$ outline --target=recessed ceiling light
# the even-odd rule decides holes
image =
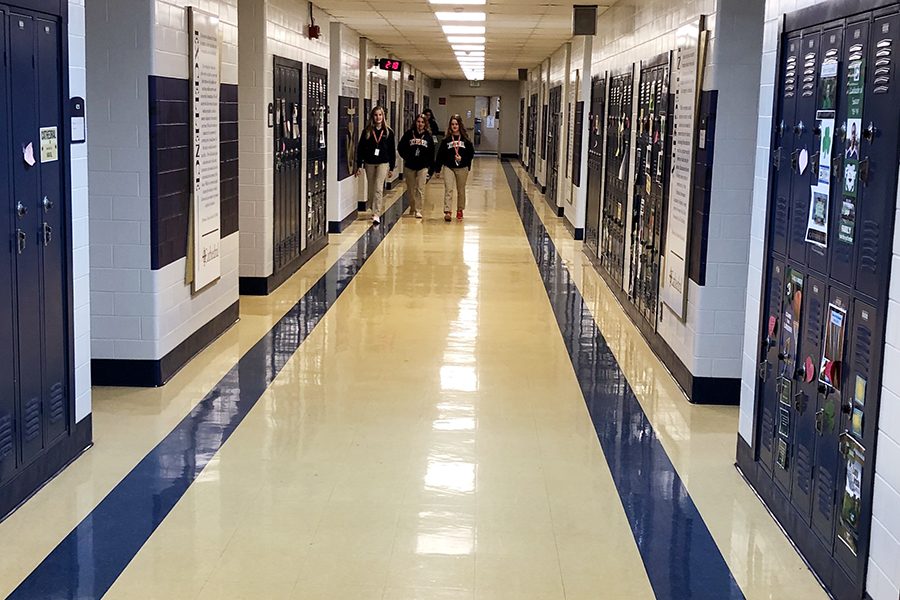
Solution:
[[[453,44],[452,47],[454,51],[485,51],[485,45],[468,44]]]
[[[438,20],[444,21],[475,22],[482,22],[486,20],[486,14],[483,12],[436,12],[434,13]]]
[[[442,28],[445,34],[477,34],[484,35],[486,30],[485,26],[459,25],[443,25]]]
[[[486,40],[484,36],[448,36],[447,39],[450,44],[485,44]]]

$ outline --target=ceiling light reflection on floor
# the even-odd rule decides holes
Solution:
[[[471,366],[445,365],[441,367],[440,375],[441,379],[441,390],[449,391],[474,392],[478,390],[478,381],[475,367]]]
[[[472,494],[475,490],[475,464],[470,462],[456,462],[429,460],[425,476],[424,483],[426,489],[446,491],[446,492]]]

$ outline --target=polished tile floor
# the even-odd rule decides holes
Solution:
[[[441,183],[429,184],[426,220],[389,219],[379,232],[358,221],[269,298],[241,298],[241,321],[160,390],[94,389],[95,446],[0,526],[0,594],[20,598],[105,598],[518,599],[764,598],[802,600],[826,596],[733,466],[738,409],[689,405],[580,250],[520,168],[479,158],[469,181],[469,206],[464,223],[441,221]]]

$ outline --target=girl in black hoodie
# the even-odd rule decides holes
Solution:
[[[399,142],[398,151],[404,162],[404,178],[407,184],[410,200],[409,214],[421,219],[425,193],[425,186],[434,162],[434,142],[424,114],[419,114],[416,119],[414,126],[405,133]]]
[[[444,221],[451,222],[451,202],[455,191],[457,198],[457,205],[456,218],[462,220],[466,202],[465,187],[474,154],[474,146],[468,137],[461,117],[457,114],[450,118],[446,135],[439,145],[436,161],[432,170],[439,172],[445,168],[444,183],[445,188],[444,201]]]
[[[371,206],[373,223],[377,225],[384,211],[383,200],[384,185],[386,178],[391,177],[395,168],[396,154],[396,146],[393,131],[386,125],[384,109],[380,106],[376,106],[371,111],[368,125],[363,132],[358,143],[357,152],[357,169],[355,176],[359,175],[364,165],[367,182],[367,201]]]

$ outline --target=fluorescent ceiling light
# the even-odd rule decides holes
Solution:
[[[444,34],[485,34],[486,29],[485,26],[459,25],[443,25],[442,27]]]
[[[451,48],[455,51],[485,51],[485,45],[470,44],[454,44]]]
[[[458,63],[462,65],[484,65],[485,63],[484,58],[480,59],[458,59]]]
[[[485,36],[448,36],[447,39],[450,44],[485,44],[486,40]]]
[[[454,53],[459,57],[485,57],[485,51],[473,51],[469,52],[457,51]]]
[[[434,13],[438,20],[445,21],[474,22],[484,22],[486,19],[486,14],[483,12],[436,12]]]

